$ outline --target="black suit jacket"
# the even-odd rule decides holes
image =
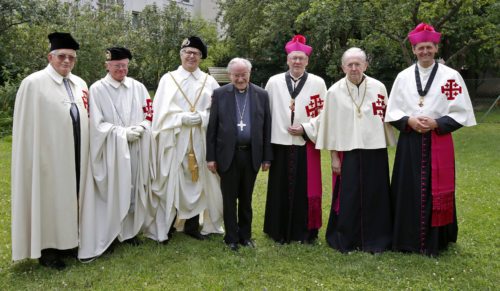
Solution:
[[[206,161],[216,161],[218,172],[225,172],[230,166],[234,156],[237,138],[237,130],[235,92],[235,88],[233,84],[228,84],[215,90],[212,97],[212,101],[206,139],[207,141]],[[253,168],[258,171],[262,162],[272,160],[272,149],[270,141],[271,137],[271,119],[268,93],[263,89],[249,82],[249,95],[251,107],[251,151]]]

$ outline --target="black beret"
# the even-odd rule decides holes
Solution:
[[[77,50],[79,49],[79,45],[76,41],[71,35],[72,34],[68,33],[55,32],[48,35],[48,39],[49,39],[51,45],[50,47],[50,51],[56,50],[59,49],[70,49]]]
[[[207,47],[203,41],[202,40],[202,39],[196,36],[191,36],[191,37],[184,39],[181,45],[181,49],[188,47],[192,47],[200,50],[202,54],[202,57],[200,58],[205,59],[207,56]]]
[[[114,60],[118,60],[127,59],[131,60],[132,58],[132,56],[131,51],[124,47],[111,47],[106,50],[106,59],[107,61]]]

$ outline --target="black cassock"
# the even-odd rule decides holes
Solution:
[[[420,134],[410,129],[407,125],[408,117],[404,117],[397,121],[391,122],[400,132],[396,153],[391,185],[391,197],[395,213],[393,244],[393,249],[397,251],[418,253],[435,256],[442,250],[446,248],[450,242],[456,242],[458,230],[456,215],[456,210],[454,206],[453,223],[438,227],[431,227],[432,211],[431,176],[431,133]],[[450,133],[462,127],[459,123],[447,116],[436,119],[440,134]]]
[[[381,149],[358,149],[342,152],[341,175],[334,177],[335,181],[333,192],[331,211],[326,233],[326,240],[331,247],[343,252],[359,250],[376,253],[391,249],[392,231],[392,216],[390,198],[388,158],[386,148]]]

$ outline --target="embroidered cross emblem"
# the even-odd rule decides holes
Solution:
[[[449,80],[447,80],[446,84],[443,86],[441,86],[441,92],[447,96],[447,100],[454,100],[456,96],[460,93],[462,93],[462,88],[455,80],[451,79]]]
[[[310,117],[314,117],[318,116],[323,106],[324,101],[321,99],[319,95],[315,95],[310,97],[311,101],[309,103],[305,108],[307,116]]]
[[[87,111],[89,114],[88,98],[88,91],[84,90],[82,90],[82,98],[81,96],[84,106],[84,107]]]
[[[372,101],[373,115],[377,115],[381,116],[382,121],[385,116],[386,109],[386,105],[384,99],[386,97],[382,96],[384,95],[378,94],[378,98],[377,101],[373,102]]]
[[[151,121],[152,123],[153,115],[152,102],[150,98],[146,99],[146,106],[143,107],[143,111],[145,114],[145,119]]]

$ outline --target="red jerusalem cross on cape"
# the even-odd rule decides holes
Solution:
[[[318,116],[323,106],[324,101],[320,98],[320,95],[315,95],[310,97],[311,101],[309,103],[305,108],[307,116],[310,117],[314,117]]]
[[[441,86],[441,92],[447,96],[447,100],[454,100],[456,96],[460,93],[462,93],[462,88],[455,80],[451,79],[445,83],[445,85]]]
[[[379,115],[381,118],[383,120],[385,116],[386,109],[386,105],[384,101],[384,96],[380,94],[377,94],[378,99],[374,102],[372,102],[373,114],[374,115]]]
[[[148,98],[146,101],[146,106],[143,107],[143,111],[145,114],[145,119],[151,121],[152,123],[153,115],[152,103],[151,99]]]
[[[84,107],[87,111],[88,114],[89,112],[88,99],[88,95],[89,95],[87,90],[82,90],[82,99],[84,106]]]

